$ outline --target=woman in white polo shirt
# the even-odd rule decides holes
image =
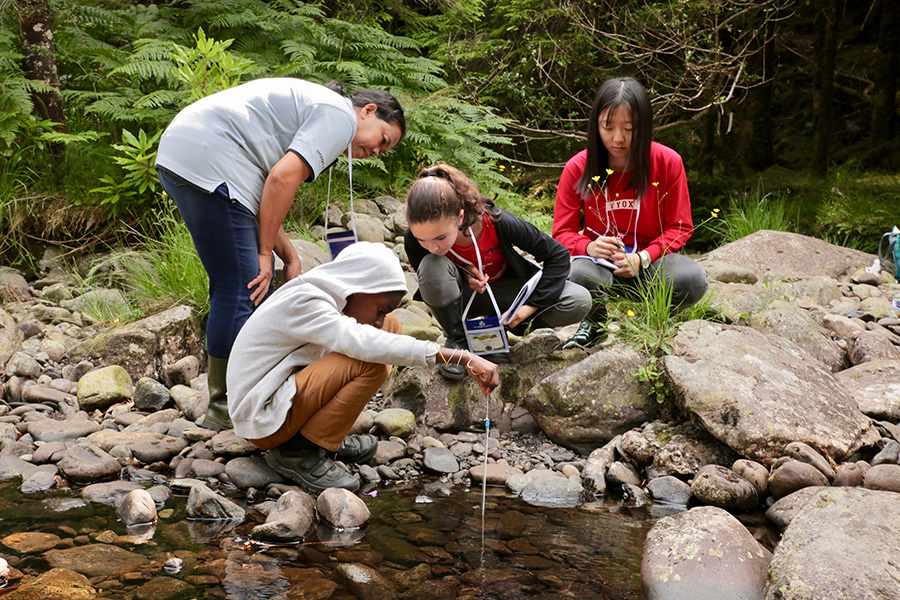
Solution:
[[[209,278],[210,310],[207,326],[210,406],[204,424],[215,429],[230,428],[225,391],[225,370],[235,336],[254,309],[273,289],[274,252],[283,260],[288,281],[302,273],[299,258],[281,226],[300,184],[315,179],[344,152],[353,158],[369,158],[391,149],[405,135],[406,123],[402,108],[391,94],[378,90],[359,89],[348,97],[337,83],[324,86],[294,78],[258,79],[204,98],[179,111],[161,138],[156,164],[164,191],[174,200],[187,226]]]

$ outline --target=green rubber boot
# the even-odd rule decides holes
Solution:
[[[215,358],[208,355],[208,389],[210,400],[206,414],[203,421],[203,427],[216,431],[221,431],[225,429],[234,429],[228,411],[226,388],[226,374],[228,359]]]

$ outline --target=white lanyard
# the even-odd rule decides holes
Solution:
[[[359,240],[355,220],[355,214],[353,200],[352,157],[352,150],[351,145],[348,145],[347,153],[348,161],[348,166],[351,220],[351,232],[339,232],[329,236],[328,231],[328,223],[332,177],[332,171],[333,167],[329,167],[329,175],[325,214],[325,234],[328,245],[332,255],[333,260],[343,248]]]
[[[479,273],[484,275],[483,265],[479,247],[470,226],[468,230],[469,235],[473,242],[477,260]],[[499,318],[501,313],[497,304],[489,283],[486,283],[486,290],[490,298],[495,311]],[[476,293],[472,293],[464,311],[462,318],[465,320],[475,297]],[[450,253],[466,264],[474,266],[471,262],[461,256],[451,249]]]

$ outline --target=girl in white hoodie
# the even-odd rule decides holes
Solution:
[[[433,343],[402,335],[399,321],[391,314],[408,290],[400,263],[392,251],[381,244],[358,242],[343,250],[333,262],[323,264],[286,283],[253,313],[236,338],[227,371],[228,405],[235,432],[267,452],[266,461],[274,470],[314,491],[338,486],[355,491],[360,486],[357,479],[335,465],[332,455],[348,462],[365,462],[374,455],[378,442],[372,435],[346,436],[358,416],[389,375],[390,365],[424,366],[442,363],[463,365],[486,394],[499,384],[499,371],[495,364],[463,350],[442,348]]]

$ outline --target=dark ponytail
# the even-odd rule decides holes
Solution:
[[[391,94],[382,90],[361,88],[349,95],[339,81],[332,80],[325,87],[341,95],[350,99],[355,107],[361,107],[372,104],[376,105],[376,117],[388,123],[395,124],[401,129],[401,138],[405,136],[407,125],[403,110],[398,100]]]

